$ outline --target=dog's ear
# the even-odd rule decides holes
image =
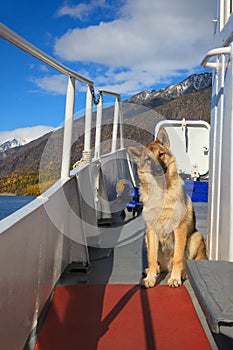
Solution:
[[[126,147],[126,149],[128,153],[133,159],[136,163],[138,163],[142,155],[143,148],[141,147],[130,146]]]
[[[170,146],[170,141],[168,135],[166,131],[163,127],[161,127],[158,132],[157,136],[157,140],[163,144],[166,148],[169,148]]]

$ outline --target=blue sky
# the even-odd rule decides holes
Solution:
[[[193,73],[199,73],[204,71],[199,64],[204,55],[211,47],[211,39],[213,34],[214,0],[198,0],[194,1],[180,0],[121,0],[117,1],[99,0],[82,1],[68,0],[51,0],[47,1],[29,0],[2,1],[0,16],[0,21],[36,46],[72,69],[94,81],[96,89],[102,88],[121,93],[123,100],[138,92],[148,89],[157,89],[182,80]],[[0,140],[2,135],[7,136],[7,132],[15,129],[31,127],[39,125],[57,127],[62,123],[64,114],[66,83],[66,78],[8,43],[0,38],[0,47],[1,77],[0,81],[1,95],[0,113],[1,117],[0,132]],[[76,114],[85,107],[84,84],[78,86],[75,110]]]

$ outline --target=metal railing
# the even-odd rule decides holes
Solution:
[[[83,156],[83,160],[86,162],[91,162],[91,127],[92,117],[93,93],[94,89],[93,85],[93,81],[82,76],[76,72],[63,65],[59,62],[42,51],[21,37],[6,26],[0,22],[0,37],[8,41],[22,50],[41,61],[68,77],[68,78],[64,124],[63,150],[61,172],[61,178],[66,178],[70,176],[71,151],[72,141],[72,134],[74,114],[75,94],[75,81],[77,80],[83,83],[87,84],[85,123],[85,132]],[[120,124],[120,144],[123,149],[123,130],[122,115],[120,105],[121,99],[120,94],[104,90],[99,90],[100,98],[97,106],[96,129],[95,150],[95,154],[94,158],[100,158],[100,152],[101,129],[102,121],[102,95],[105,94],[117,97],[116,98],[114,113],[112,143],[112,152],[116,151],[117,145],[117,140],[118,124]]]
[[[8,41],[21,49],[31,55],[48,65],[55,69],[61,73],[80,81],[87,84],[93,84],[93,81],[90,80],[78,74],[74,71],[63,65],[50,56],[45,53],[24,39],[6,26],[4,24],[0,23],[0,37]]]
[[[201,63],[203,67],[214,69],[213,76],[212,91],[210,147],[209,171],[210,175],[209,180],[209,190],[208,229],[208,255],[211,260],[225,260],[232,261],[233,257],[232,252],[233,241],[232,236],[231,216],[232,208],[231,191],[232,185],[231,180],[232,176],[229,164],[229,160],[232,156],[231,139],[232,102],[232,69],[233,45],[217,48],[209,51]]]
[[[209,62],[211,58],[222,55],[231,54],[233,54],[233,52],[232,47],[219,47],[221,48],[216,48],[209,51],[204,58],[201,63],[202,66],[206,68],[216,69],[219,65],[220,64],[216,61],[217,62]]]

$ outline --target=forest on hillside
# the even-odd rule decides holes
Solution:
[[[61,168],[62,147],[63,137],[63,130],[61,129],[51,134],[48,134],[21,147],[17,147],[0,154],[0,194],[12,193],[18,195],[38,195],[43,192],[59,179]],[[200,91],[186,94],[170,101],[153,109],[135,109],[135,105],[127,103],[125,109],[124,137],[126,144],[130,139],[144,145],[153,140],[154,126],[160,117],[167,119],[176,119],[180,120],[183,118],[195,120],[200,119],[210,122],[211,102],[211,88],[207,88]],[[84,118],[80,118],[79,120],[75,121],[73,134],[75,135],[71,154],[71,170],[74,163],[82,157],[82,152],[84,145]],[[111,141],[113,125],[107,117],[105,123],[102,127],[101,153],[106,155],[111,149]],[[94,122],[91,134],[91,148],[94,149],[95,133]]]

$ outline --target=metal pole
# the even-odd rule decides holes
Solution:
[[[230,16],[230,11],[231,7],[230,0],[225,0],[224,16],[224,24],[226,24]]]
[[[210,58],[216,56],[226,54],[231,54],[231,48],[229,47],[221,47],[219,48],[213,49],[209,51],[203,60],[202,59],[201,65],[206,68],[210,68],[214,69],[218,68],[218,63],[216,62],[208,62]]]
[[[100,97],[99,102],[97,106],[96,124],[96,128],[95,145],[95,157],[96,159],[100,158],[100,149],[101,135],[101,131],[102,115],[103,101],[102,94],[100,94]]]
[[[62,163],[61,172],[61,178],[65,178],[69,177],[70,173],[70,163],[71,155],[72,137],[73,117],[74,113],[75,91],[75,80],[73,77],[69,77],[68,79],[67,90],[66,99],[65,120],[64,126],[63,147]]]
[[[85,162],[90,163],[91,161],[91,132],[92,112],[92,102],[91,85],[88,85],[87,89],[86,98],[86,105],[85,124],[85,129],[84,142],[83,159]]]
[[[120,129],[120,146],[122,150],[124,147],[124,141],[123,126],[123,116],[122,109],[121,98],[119,97],[117,97],[119,106],[119,113]]]
[[[119,108],[118,100],[116,97],[114,112],[113,130],[112,139],[112,148],[111,152],[115,152],[116,151],[117,141],[117,136],[118,124]]]
[[[0,37],[1,37],[23,50],[29,54],[35,57],[51,67],[68,76],[73,77],[78,80],[88,84],[92,84],[94,83],[90,80],[80,75],[74,71],[63,65],[59,62],[42,51],[37,48],[14,32],[9,28],[1,23],[0,24]]]

